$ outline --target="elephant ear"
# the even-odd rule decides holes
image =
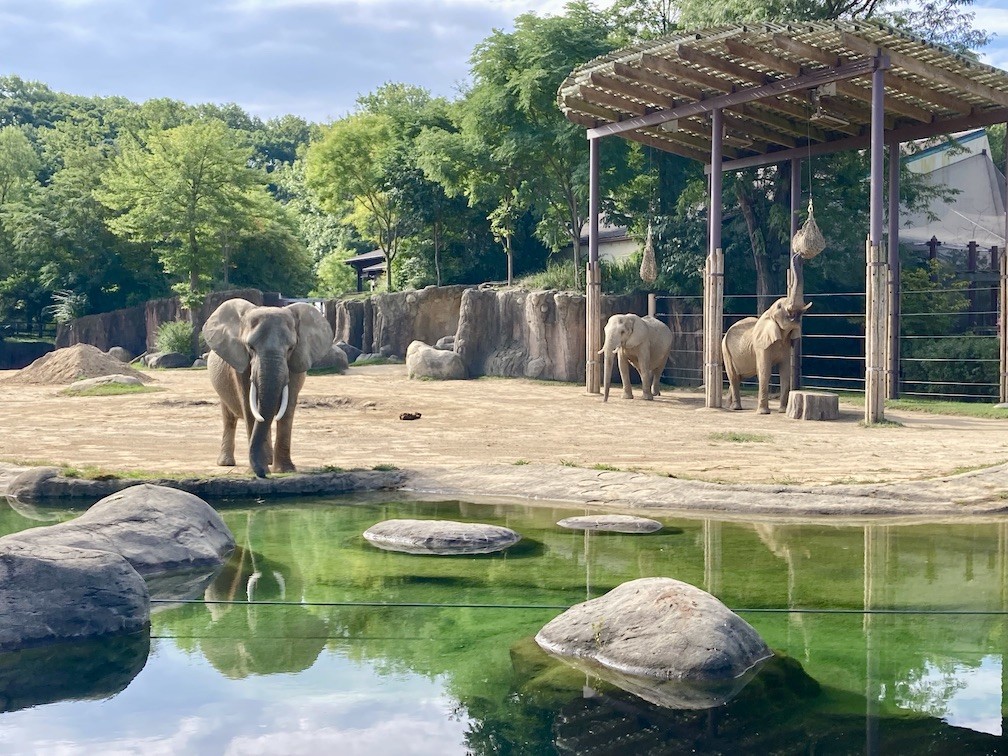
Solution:
[[[768,311],[759,317],[753,328],[752,337],[753,346],[758,350],[766,350],[771,348],[775,342],[780,342],[783,338],[783,331],[774,316],[776,313],[772,311],[779,307],[779,303],[775,302]]]
[[[234,298],[222,302],[206,321],[202,329],[202,334],[207,345],[227,363],[239,373],[243,373],[249,368],[250,358],[247,350],[241,339],[241,321],[247,311],[256,307],[253,303],[241,298]]]
[[[288,359],[288,367],[291,372],[306,372],[314,362],[326,355],[331,347],[334,337],[332,329],[323,314],[314,307],[305,303],[294,303],[286,308],[295,318],[298,341]]]

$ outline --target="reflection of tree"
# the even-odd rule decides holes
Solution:
[[[922,668],[908,672],[902,679],[897,679],[894,684],[894,697],[899,704],[915,711],[937,717],[943,716],[947,711],[949,702],[955,694],[966,687],[966,682],[961,673],[961,664],[956,661],[946,660],[937,664],[931,661],[926,661]]]

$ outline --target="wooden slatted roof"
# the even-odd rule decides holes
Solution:
[[[766,164],[793,157],[829,152],[867,146],[870,129],[872,65],[885,67],[885,122],[888,141],[905,141],[1008,120],[1008,72],[970,60],[945,48],[881,24],[842,21],[724,27],[670,36],[625,48],[590,61],[572,72],[558,90],[558,104],[568,119],[587,128],[589,136],[613,134],[707,163],[711,153],[710,110],[723,107],[725,125],[724,168]]]

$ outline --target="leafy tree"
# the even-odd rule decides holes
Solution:
[[[0,207],[24,194],[37,183],[37,173],[41,166],[41,162],[34,148],[22,129],[16,126],[10,125],[0,128]]]
[[[322,207],[356,227],[363,237],[373,240],[385,257],[388,290],[392,290],[392,264],[397,254],[409,217],[403,191],[387,180],[386,172],[393,157],[392,151],[393,139],[391,119],[384,114],[361,112],[336,122],[328,128],[321,140],[312,144],[306,153],[306,183],[317,195]]]
[[[337,297],[356,289],[356,275],[353,269],[346,263],[347,259],[355,254],[354,250],[337,249],[323,257],[318,263],[316,276],[317,280],[316,288],[312,292],[312,296],[329,297]]]
[[[103,178],[103,186],[96,192],[99,200],[118,215],[109,220],[109,226],[117,235],[130,240],[154,244],[166,272],[178,281],[172,288],[180,295],[183,305],[191,311],[202,302],[221,257],[225,230],[239,226],[263,205],[256,194],[265,192],[261,174],[248,168],[252,148],[240,143],[233,132],[219,120],[184,124],[166,130],[146,133],[146,143],[133,138],[126,139],[120,152]]]

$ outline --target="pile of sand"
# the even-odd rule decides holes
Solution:
[[[28,384],[69,384],[81,379],[110,375],[126,375],[136,377],[143,381],[151,381],[150,377],[139,372],[94,346],[86,344],[79,344],[45,354],[34,362],[3,381],[7,383]]]

